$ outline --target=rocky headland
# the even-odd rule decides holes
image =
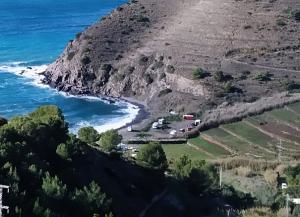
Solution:
[[[117,8],[110,14],[104,17],[71,40],[60,57],[46,69],[44,82],[59,90],[75,94],[86,94],[90,95],[132,99],[146,105],[153,116],[161,116],[172,109],[178,112],[198,112],[211,108],[224,102],[252,102],[262,97],[271,96],[280,92],[299,87],[300,77],[300,23],[297,19],[297,9],[300,9],[300,2],[295,0],[155,0],[134,0]]]

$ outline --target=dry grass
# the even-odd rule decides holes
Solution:
[[[267,169],[263,174],[265,181],[270,184],[273,185],[277,184],[277,173],[276,171],[271,169]]]
[[[237,175],[244,177],[249,177],[252,173],[252,171],[250,167],[243,167],[241,166],[235,169],[236,176]]]
[[[242,217],[282,217],[282,216],[278,214],[280,213],[273,213],[271,209],[266,207],[257,207],[249,209],[243,211],[242,213]]]
[[[247,167],[251,168],[252,171],[264,171],[267,169],[273,169],[277,167],[279,163],[274,161],[257,160],[244,158],[242,157],[235,157],[233,158],[219,159],[215,161],[213,161],[213,163],[218,165],[222,165],[223,168],[228,169],[234,169],[240,167]]]

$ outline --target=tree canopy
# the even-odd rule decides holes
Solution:
[[[116,130],[111,130],[104,132],[101,136],[100,141],[99,141],[101,149],[104,151],[109,152],[115,149],[116,149],[117,145],[121,143],[122,138],[118,133]]]
[[[153,169],[163,170],[163,171],[167,169],[168,168],[168,164],[166,156],[164,151],[162,147],[159,143],[152,142],[148,144],[147,144],[140,148],[140,150],[137,155],[137,160],[140,165]]]
[[[95,145],[95,143],[99,140],[100,136],[98,132],[92,127],[85,127],[81,128],[78,132],[78,135],[79,139],[80,139],[88,144]]]
[[[110,204],[111,202],[101,190],[100,186],[96,182],[92,182],[87,186],[78,178],[80,173],[77,169],[79,163],[86,164],[86,145],[74,135],[68,133],[68,125],[65,121],[61,111],[57,106],[43,106],[26,116],[15,117],[0,127],[0,183],[11,186],[11,190],[5,202],[10,208],[10,216],[59,216],[63,217],[74,216],[91,216],[94,214],[101,216],[106,214],[110,214]]]

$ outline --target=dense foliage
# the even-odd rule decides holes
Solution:
[[[95,214],[102,216],[109,212],[110,201],[102,191],[99,185],[95,182],[85,183],[80,176],[77,164],[85,162],[85,144],[74,135],[68,133],[68,125],[64,120],[61,110],[54,106],[44,106],[29,114],[28,116],[16,117],[12,119],[6,124],[0,127],[0,183],[11,186],[10,194],[4,203],[10,206],[10,216],[91,216]]]
[[[79,139],[89,144],[93,145],[99,140],[100,136],[98,132],[92,127],[85,127],[81,128],[78,132],[78,135]]]
[[[157,143],[153,142],[150,143],[145,145],[140,149],[140,150],[137,155],[137,160],[140,165],[153,169],[161,170],[163,171],[167,169],[168,168],[168,164],[166,156],[164,151],[161,145]]]
[[[100,144],[100,146],[103,151],[110,152],[118,147],[116,146],[121,143],[122,138],[118,133],[116,130],[109,130],[102,134],[99,142]]]

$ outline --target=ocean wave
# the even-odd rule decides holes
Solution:
[[[12,73],[18,76],[23,76],[21,77],[27,78],[29,83],[42,88],[48,87],[42,83],[42,79],[44,78],[43,72],[46,70],[47,66],[48,65],[42,64],[44,65],[31,66],[26,62],[22,62],[18,61],[18,62],[5,63],[0,65],[0,72],[5,72]]]
[[[125,101],[121,100],[113,100],[115,105],[119,106],[120,108],[119,112],[124,115],[107,120],[103,120],[87,121],[81,121],[77,123],[74,123],[74,127],[71,127],[70,132],[76,133],[82,127],[87,126],[91,126],[95,128],[99,132],[103,132],[110,129],[117,129],[122,127],[130,123],[135,119],[139,112],[140,108],[137,106]],[[2,64],[0,64],[0,72],[5,72],[12,73],[16,75],[21,77],[26,78],[26,82],[39,88],[49,88],[49,86],[42,83],[42,79],[44,78],[43,72],[47,69],[47,65],[43,65],[33,66],[29,64],[31,63],[18,61],[19,62],[13,62]],[[62,95],[67,98],[77,98],[86,100],[91,101],[100,101],[107,104],[111,104],[110,99],[106,99],[101,97],[82,95],[74,95],[64,92],[59,91],[52,89],[55,93]]]
[[[96,121],[98,120],[92,121],[81,121],[77,123],[72,127],[70,129],[71,132],[76,134],[80,128],[84,127],[91,126],[97,130],[100,133],[104,132],[108,130],[114,129],[118,129],[125,126],[133,121],[138,114],[139,111],[140,110],[135,108],[133,109],[129,107],[130,108],[126,109],[126,114],[127,115],[123,116],[112,118],[108,120]]]

